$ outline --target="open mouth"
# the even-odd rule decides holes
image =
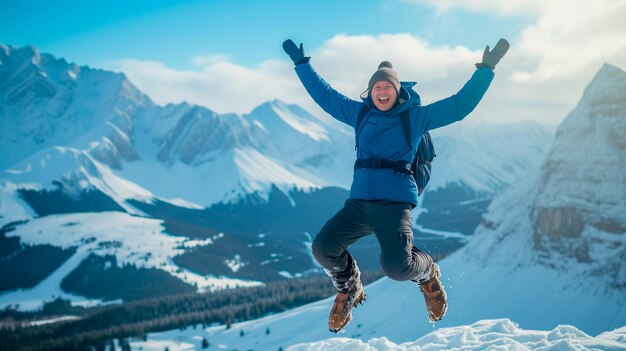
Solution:
[[[383,104],[383,105],[389,102],[389,97],[380,97],[377,99],[379,103]]]

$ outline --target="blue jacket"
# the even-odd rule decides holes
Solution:
[[[316,73],[309,62],[295,66],[296,73],[309,94],[320,107],[334,118],[354,128],[359,111],[365,106],[369,109],[357,134],[358,142],[357,159],[373,158],[394,161],[404,160],[410,163],[415,156],[419,141],[426,132],[461,120],[475,108],[487,90],[494,76],[493,70],[486,68],[477,69],[469,80],[457,94],[425,106],[421,106],[420,97],[412,88],[415,83],[403,81],[399,95],[399,103],[389,111],[383,112],[379,111],[368,96],[361,96],[362,101],[353,100],[336,91],[322,78]],[[377,200],[385,200],[410,203],[416,206],[418,199],[418,192],[416,183],[411,175],[388,169],[359,168],[355,170],[350,193],[350,199]],[[409,149],[402,128],[400,114],[408,108],[409,111],[413,149]]]

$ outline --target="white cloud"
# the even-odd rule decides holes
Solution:
[[[198,55],[192,58],[192,61],[196,67],[202,67],[217,63],[223,62],[227,62],[230,60],[229,56],[225,55],[218,54],[216,55]]]
[[[282,61],[266,61],[253,68],[249,68],[233,64],[225,56],[214,55],[194,58],[193,62],[199,66],[198,70],[175,70],[155,61],[125,60],[114,63],[111,68],[124,72],[132,82],[159,104],[184,101],[205,106],[221,113],[246,113],[263,102],[277,98],[285,101],[299,104],[312,111],[320,113],[299,82],[288,57]],[[479,61],[480,54],[463,47],[431,47],[426,41],[408,34],[385,34],[377,36],[356,36],[338,35],[330,39],[319,48],[305,48],[307,54],[313,57],[312,62],[320,74],[338,90],[356,100],[364,90],[371,75],[383,59],[391,61],[403,80],[418,80],[418,86],[425,86],[422,98],[426,101],[446,97],[459,89],[472,72],[474,62]]]
[[[248,68],[228,62],[224,57],[214,56],[209,58],[205,57],[196,57],[193,62],[201,66],[198,70],[177,70],[170,68],[159,62],[135,60],[124,60],[113,63],[111,68],[124,72],[135,85],[159,104],[186,102],[205,106],[219,113],[245,113],[262,103],[279,97],[286,100],[298,100],[289,92],[296,92],[301,89],[298,82],[293,79],[292,65],[284,61],[266,61],[253,68]]]
[[[476,1],[452,0],[421,0],[420,5],[427,3],[436,8],[441,16],[451,10],[459,9],[474,12],[489,12],[501,16],[530,15],[536,18],[533,24],[525,28],[515,40],[512,53],[519,61],[525,57],[532,61],[533,65],[524,65],[513,72],[513,79],[520,82],[544,82],[554,79],[559,79],[585,72],[587,77],[590,71],[599,68],[599,63],[608,61],[620,65],[626,61],[626,0],[572,0],[565,2],[558,0],[516,0],[500,1],[496,0]]]
[[[499,16],[532,15],[537,19],[515,38],[508,38],[511,43],[510,51],[496,69],[496,78],[485,98],[473,115],[471,120],[512,121],[531,119],[556,124],[572,109],[582,94],[584,87],[605,61],[624,68],[626,59],[626,0],[615,1],[599,0],[593,2],[577,0],[564,3],[556,0],[538,1],[525,0],[470,2],[451,0],[429,0],[442,16],[453,8],[469,11],[489,12]],[[473,72],[473,64],[481,60],[482,50],[470,50],[462,46],[434,46],[422,38],[407,33],[352,36],[341,34],[334,36],[317,48],[304,47],[316,69],[335,89],[356,100],[365,88],[370,77],[381,60],[390,60],[403,80],[417,80],[417,90],[426,104],[448,96],[458,91]],[[174,70],[160,63],[132,60],[118,62],[115,68],[125,72],[134,83],[158,103],[186,101],[208,107],[220,113],[246,113],[263,102],[277,98],[290,103],[296,103],[315,113],[323,113],[315,105],[298,81],[289,59],[263,62],[252,68],[235,65],[224,55],[197,56],[193,61],[199,69],[191,71]]]

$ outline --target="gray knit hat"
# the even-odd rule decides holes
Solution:
[[[387,81],[391,83],[395,88],[398,93],[400,90],[400,83],[397,72],[393,68],[392,64],[388,61],[384,61],[379,64],[378,69],[372,76],[368,84],[368,88],[370,91],[376,82],[381,81]]]

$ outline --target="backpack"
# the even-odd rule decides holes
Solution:
[[[412,174],[418,188],[418,196],[421,195],[429,181],[431,176],[432,161],[436,156],[430,133],[426,132],[421,139],[416,153],[415,157],[410,164],[404,161],[392,162],[394,161],[371,159],[357,159],[355,163],[355,168],[390,168],[403,173]],[[400,117],[405,138],[409,147],[412,151],[411,133],[409,111],[408,109],[401,113]],[[368,111],[368,107],[364,106],[358,115],[355,127],[355,134],[356,142],[355,151],[358,147],[358,138],[361,126]]]

